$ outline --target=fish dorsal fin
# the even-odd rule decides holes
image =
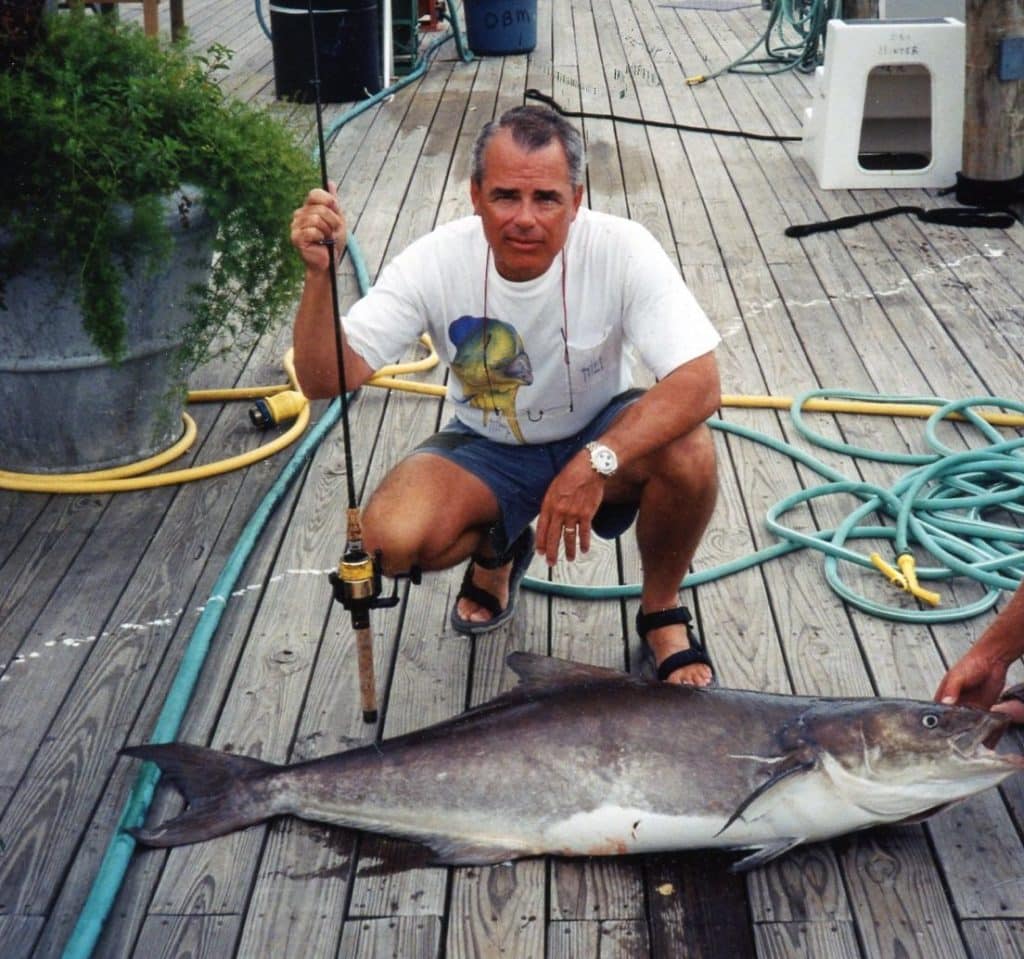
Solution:
[[[506,660],[509,667],[518,675],[521,685],[536,688],[548,688],[599,683],[647,684],[645,681],[616,670],[520,651],[510,653]]]

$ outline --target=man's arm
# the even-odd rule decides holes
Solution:
[[[1016,591],[1007,605],[960,660],[951,667],[941,682],[935,694],[936,700],[944,703],[976,706],[985,710],[996,702],[1005,684],[1007,670],[1012,661],[1024,654],[1024,584]]]
[[[640,486],[646,477],[641,475],[643,458],[696,429],[714,413],[720,402],[720,381],[714,353],[708,353],[683,364],[659,381],[636,402],[628,406],[599,440],[615,451],[619,465],[615,476],[607,480],[592,469],[588,450],[583,450],[569,461],[550,486],[542,503],[537,526],[538,552],[544,552],[550,565],[556,561],[562,528],[579,529],[579,547],[584,553],[589,549],[592,519],[607,493],[613,500],[617,488],[624,491]]]
[[[291,240],[306,265],[305,281],[294,324],[293,337],[294,364],[302,391],[310,400],[337,396],[340,388],[329,268],[331,248],[324,243],[333,237],[336,261],[340,256],[346,241],[346,224],[332,183],[329,193],[317,188],[311,191],[302,207],[294,211],[291,227]],[[347,390],[351,391],[362,385],[373,373],[371,367],[349,347],[343,336],[344,365]]]
[[[721,399],[719,373],[714,353],[710,352],[678,367],[648,390],[638,401],[626,408],[600,440],[616,452],[620,470],[627,472],[630,464],[677,438],[685,435],[704,422],[717,410]]]

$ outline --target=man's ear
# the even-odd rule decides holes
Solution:
[[[479,206],[481,195],[480,185],[472,178],[470,181],[470,195],[473,209],[476,214],[480,214]]]
[[[575,187],[573,202],[573,212],[574,216],[578,212],[584,193],[584,186],[581,184]]]

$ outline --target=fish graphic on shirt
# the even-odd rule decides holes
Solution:
[[[490,412],[504,416],[511,432],[519,442],[525,443],[515,412],[516,397],[519,387],[533,383],[532,367],[521,337],[514,327],[500,320],[464,315],[450,324],[448,334],[457,351],[450,366],[460,382],[466,403],[483,412],[485,425]]]

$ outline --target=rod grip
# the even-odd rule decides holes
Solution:
[[[377,708],[372,635],[369,628],[356,629],[356,637],[360,694],[360,699],[364,722],[369,723],[376,723],[378,715]]]

